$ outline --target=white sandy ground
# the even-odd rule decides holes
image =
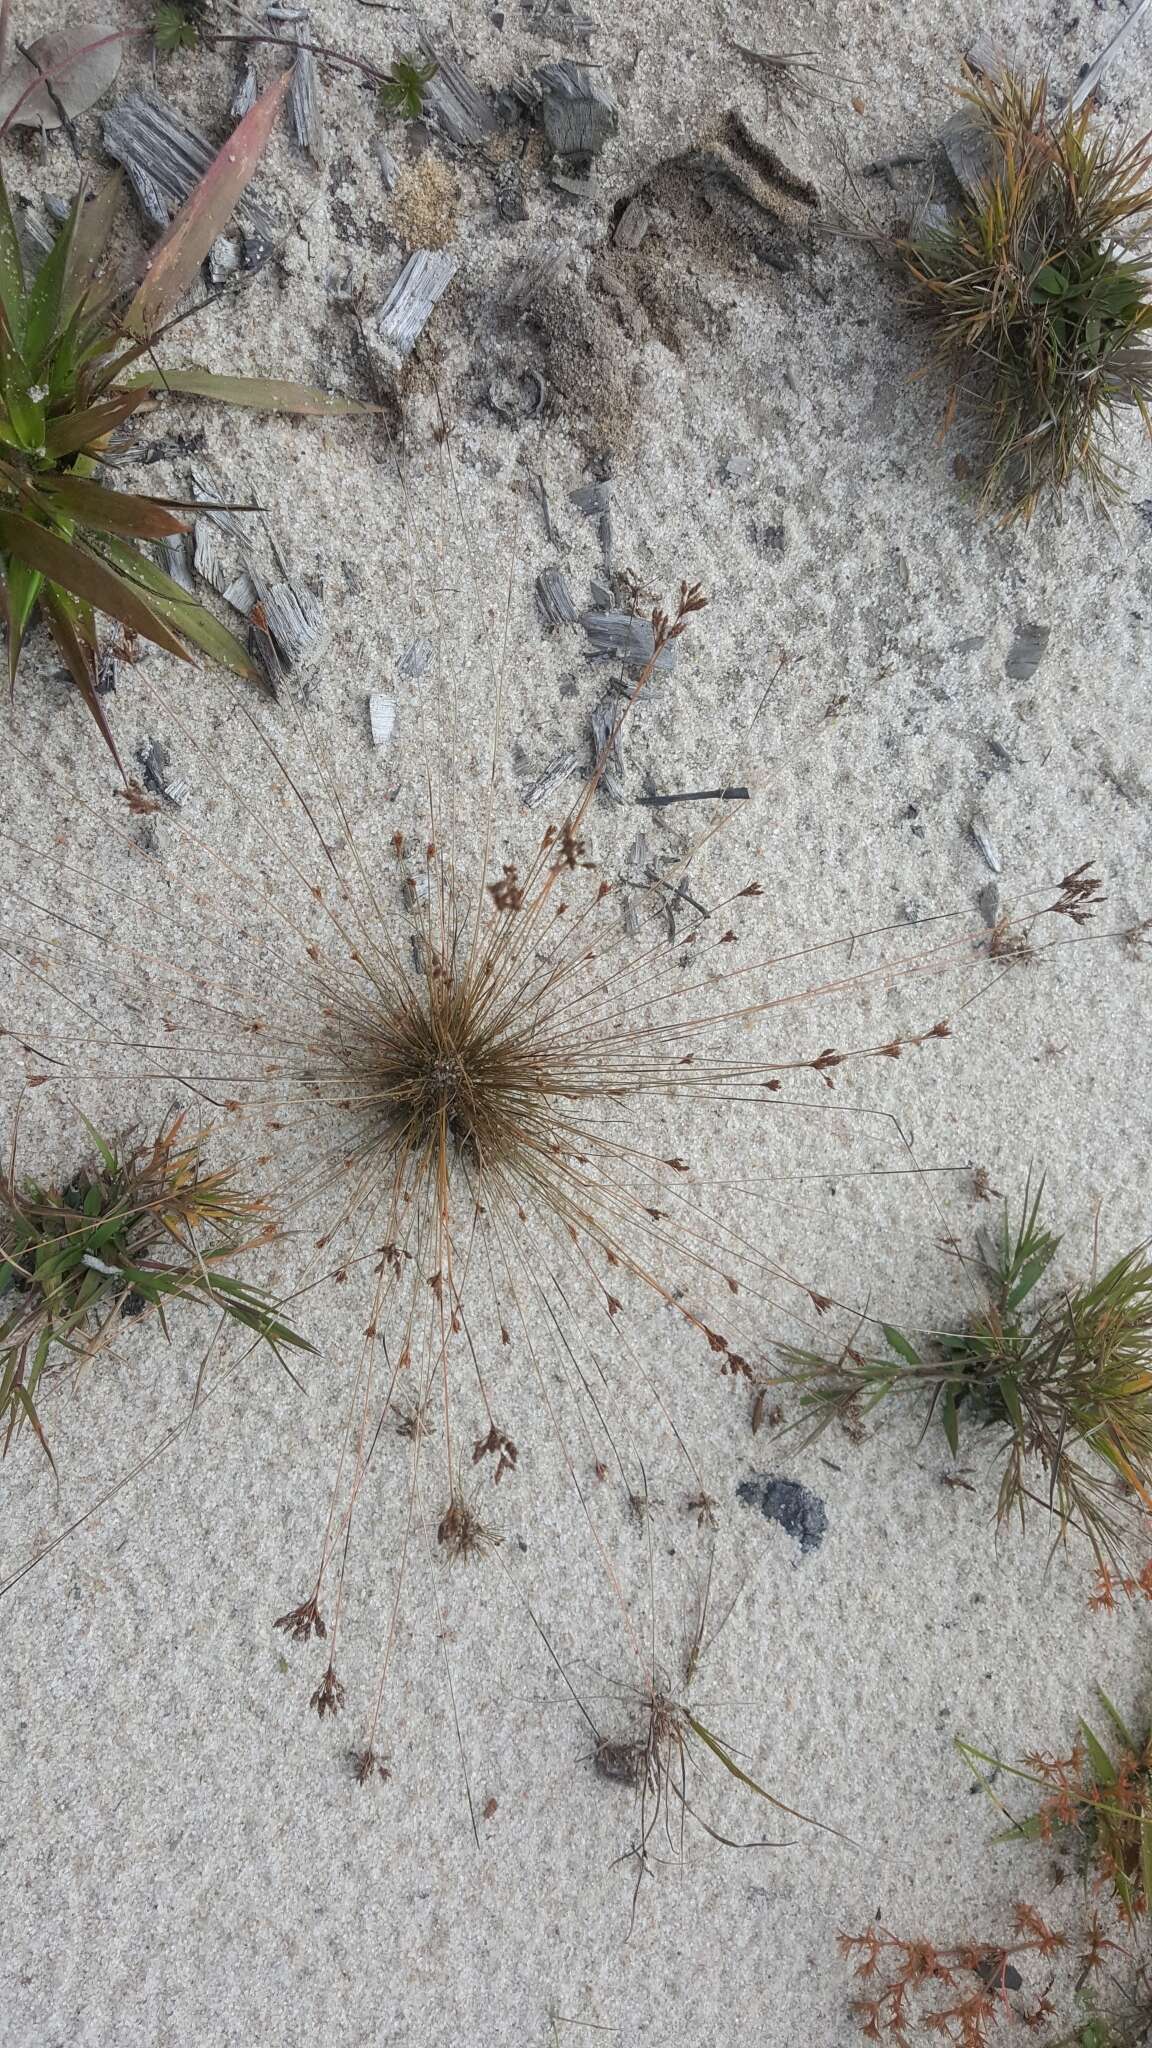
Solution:
[[[361,1306],[338,1287],[307,1297],[309,1398],[261,1360],[238,1373],[167,1455],[3,1600],[1,2043],[12,2048],[416,2043],[428,2048],[569,2042],[845,2047],[858,2038],[835,1934],[871,1921],[944,1940],[1004,1935],[1017,1896],[1075,1923],[1075,1885],[1051,1893],[1044,1853],[989,1845],[994,1818],[951,1747],[957,1733],[1008,1753],[1066,1745],[1098,1682],[1137,1719],[1150,1708],[1145,1615],[1089,1616],[1086,1555],[1044,1569],[1048,1530],[993,1544],[993,1487],[976,1448],[973,1492],[946,1490],[944,1443],[899,1425],[806,1451],[750,1434],[747,1390],[720,1382],[660,1311],[641,1312],[634,1336],[720,1505],[712,1616],[741,1596],[694,1693],[762,1781],[854,1842],[791,1826],[792,1848],[729,1852],[690,1832],[681,1864],[662,1842],[629,1930],[637,1817],[628,1793],[593,1774],[590,1737],[525,1611],[528,1602],[602,1729],[626,1733],[636,1628],[678,1680],[709,1555],[667,1434],[615,1364],[628,1455],[648,1468],[651,1542],[630,1526],[619,1486],[604,1511],[631,1624],[605,1581],[531,1385],[511,1394],[522,1469],[491,1503],[505,1563],[451,1574],[418,1543],[383,1731],[394,1781],[363,1794],[346,1775],[386,1618],[403,1513],[403,1446],[391,1447],[365,1514],[341,1668],[350,1708],[334,1728],[306,1711],[323,1660],[269,1626],[305,1589]],[[1000,849],[1002,901],[1025,908],[1069,868],[1091,859],[1110,895],[1094,933],[1131,927],[1149,905],[1148,663],[1151,454],[1132,437],[1132,500],[1109,527],[1073,497],[1061,515],[1003,535],[978,518],[935,431],[943,393],[916,371],[921,341],[868,252],[826,235],[791,273],[701,271],[698,290],[726,330],[628,342],[643,375],[637,446],[614,469],[617,557],[653,589],[698,577],[714,600],[626,750],[630,797],[649,767],[660,788],[748,780],[755,796],[691,870],[705,896],[761,878],[755,929],[764,951],[894,922],[908,905],[980,918],[975,899],[992,878],[966,828],[980,808]],[[564,418],[516,436],[457,384],[475,343],[450,297],[435,333],[456,481],[491,637],[484,639],[430,404],[412,406],[411,505],[429,545],[408,546],[394,464],[372,425],[275,424],[196,411],[224,477],[261,503],[295,570],[322,583],[335,629],[308,715],[338,770],[367,855],[419,818],[419,686],[396,682],[395,661],[431,614],[446,636],[428,692],[460,683],[460,788],[482,775],[491,728],[493,654],[509,621],[499,823],[508,845],[532,843],[515,792],[574,740],[601,685],[577,633],[545,641],[531,603],[535,571],[560,559],[582,599],[596,546],[566,496],[590,472]],[[848,164],[920,146],[945,117],[960,52],[979,26],[1066,86],[1113,30],[1119,10],[1000,9],[982,22],[949,5],[678,8],[647,3],[600,28],[592,51],[623,107],[597,208],[566,200],[530,175],[528,221],[496,224],[486,175],[463,168],[460,306],[478,307],[511,256],[557,233],[594,248],[616,195],[731,104],[837,201]],[[1010,1192],[1041,1162],[1067,1274],[1087,1270],[1097,1208],[1106,1252],[1148,1231],[1147,954],[1098,935],[1011,974],[963,1014],[952,1042],[842,1079],[834,1102],[896,1111],[923,1167],[983,1165]],[[18,745],[71,785],[61,796],[21,754],[6,776],[15,832],[76,848],[120,943],[150,947],[187,927],[189,892],[213,883],[178,831],[245,855],[254,843],[238,791],[292,833],[293,812],[222,679],[154,659],[120,686],[113,719],[124,752],[156,734],[192,787],[184,812],[157,823],[158,862],[93,824],[88,799],[124,833],[110,769],[50,664],[29,662],[11,718]],[[888,1125],[820,1111],[755,1125],[701,1116],[692,1133],[698,1172],[782,1177],[755,1197],[755,1228],[821,1285],[915,1325],[957,1314],[963,1297],[938,1238],[981,1222],[968,1174],[833,1180],[854,1168],[908,1164]],[[61,1492],[24,1441],[4,1466],[0,1564],[14,1568],[186,1412],[209,1325],[181,1318],[168,1348],[154,1323],[136,1329],[51,1412]],[[340,245],[328,184],[277,138],[266,184],[300,237],[240,302],[203,320],[187,357],[360,388],[349,326],[323,296],[329,266],[358,260],[378,303],[399,253]],[[778,1042],[810,1050],[930,1024],[992,978],[981,973],[782,1013]],[[174,1098],[112,1082],[40,1089],[26,1104],[28,1154],[46,1170],[67,1164],[66,1105],[117,1128]],[[346,79],[324,92],[328,148],[353,211],[388,230],[366,96]],[[818,52],[844,79],[782,121],[725,39]],[[736,1482],[757,1470],[800,1477],[826,1500],[828,1535],[813,1555],[736,1501]],[[502,31],[481,6],[456,6],[452,26],[483,80],[561,53],[508,6]],[[660,850],[683,850],[712,808],[652,815],[598,805],[596,854],[614,874],[640,824]],[[387,15],[332,3],[314,17],[317,39],[385,59],[409,40]],[[232,71],[224,56],[181,57],[163,76],[169,97],[218,121]],[[757,1836],[766,1814],[715,1770],[700,1781],[700,1807],[727,1834]],[[1152,45],[1141,30],[1113,87],[1118,118],[1152,120]],[[1046,658],[1026,685],[1006,676],[1008,646],[1027,621],[1051,626]],[[396,689],[398,734],[387,757],[367,742],[368,688]],[[199,929],[210,968],[253,959],[208,904]],[[28,917],[28,864],[10,853],[14,923],[54,940],[49,914]],[[47,167],[8,156],[17,192],[68,184],[64,150]],[[93,912],[91,881],[51,871],[35,887]],[[550,548],[523,478],[545,476],[559,536]],[[29,982],[9,997],[21,1030],[41,1020]],[[84,969],[75,991],[101,1025],[100,977]],[[751,524],[784,525],[783,555],[753,542]],[[477,1816],[473,1841],[445,1657]],[[29,8],[17,30],[29,38],[59,17]],[[280,1247],[267,1270],[291,1286],[294,1257]],[[796,657],[755,717],[783,649]]]

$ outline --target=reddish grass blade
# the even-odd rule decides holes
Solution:
[[[93,718],[123,778],[127,779],[96,685],[96,669],[94,655],[78,632],[62,595],[45,588],[41,595],[41,606],[53,637],[86,707]]]
[[[176,307],[217,237],[226,226],[258,166],[293,76],[290,68],[263,94],[228,139],[148,260],[146,276],[128,310],[124,324],[129,332],[141,336],[151,334]]]
[[[19,514],[0,513],[0,546],[66,590],[128,626],[183,661],[192,661],[187,649],[163,621],[121,577],[94,556]]]
[[[96,192],[80,191],[76,203],[76,218],[62,300],[62,313],[68,319],[89,292],[97,269],[105,254],[118,211],[123,187],[122,173],[115,171]]]
[[[41,478],[37,486],[40,494],[58,504],[65,512],[93,530],[145,539],[160,539],[190,530],[188,524],[153,498],[114,491],[95,481],[68,475]]]
[[[45,434],[45,451],[56,458],[84,449],[91,450],[93,444],[109,434],[146,401],[147,393],[142,390],[124,391],[113,398],[80,412],[63,414],[59,420],[49,420]]]

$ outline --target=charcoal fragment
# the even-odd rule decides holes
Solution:
[[[535,79],[541,90],[541,118],[546,139],[556,155],[567,160],[581,160],[597,156],[619,129],[619,112],[615,102],[598,84],[586,68],[571,59],[536,67]]]
[[[557,567],[548,567],[537,576],[535,589],[537,608],[546,630],[551,631],[576,624],[578,616],[572,593],[563,572]]]
[[[576,773],[579,765],[578,755],[574,749],[565,749],[522,792],[521,800],[525,808],[534,808],[545,802],[553,793]]]
[[[764,1473],[739,1482],[736,1489],[737,1498],[744,1505],[756,1508],[768,1519],[775,1522],[797,1541],[801,1555],[811,1554],[819,1548],[826,1532],[827,1518],[824,1501],[797,1481]]]
[[[969,822],[968,831],[974,844],[992,873],[999,876],[1002,866],[998,850],[992,835],[990,825],[982,812],[975,812]]]
[[[257,76],[254,61],[250,51],[245,50],[241,58],[238,76],[229,110],[231,118],[238,122],[247,114],[255,103],[257,95]]]
[[[208,516],[196,517],[193,529],[193,562],[196,573],[218,594],[224,594],[231,580],[231,572],[224,560],[216,540],[216,529]]]
[[[442,49],[421,25],[418,33],[423,52],[437,67],[434,75],[422,89],[425,116],[453,142],[461,146],[475,146],[493,132],[497,124],[490,98],[476,87],[462,64]]]
[[[397,676],[412,680],[418,680],[427,671],[433,652],[433,642],[428,636],[419,636],[410,645],[396,665]]]
[[[611,802],[620,804],[624,801],[623,762],[620,746],[619,733],[623,710],[620,697],[609,691],[599,700],[590,713],[590,723],[594,767],[600,765],[599,793]]]
[[[622,611],[589,611],[581,614],[581,622],[593,646],[593,658],[618,658],[631,668],[642,668],[652,661],[654,650],[654,632],[650,620]],[[675,665],[678,643],[673,641],[662,649],[654,664],[657,671],[667,671]]]

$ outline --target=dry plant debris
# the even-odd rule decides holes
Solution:
[[[9,1169],[0,1184],[0,1423],[6,1451],[22,1423],[29,1425],[50,1457],[38,1400],[67,1365],[82,1365],[110,1343],[121,1317],[155,1308],[163,1318],[166,1305],[183,1300],[212,1305],[230,1322],[263,1340],[278,1354],[312,1346],[282,1320],[274,1301],[222,1268],[275,1233],[262,1201],[240,1191],[231,1169],[206,1170],[203,1156],[207,1132],[185,1135],[183,1115],[176,1115],[149,1141],[119,1148],[87,1126],[97,1159],[61,1187],[44,1186]]]
[[[866,2039],[911,2048],[914,2029],[960,2048],[983,2048],[1021,2022],[1035,2033],[1055,2011],[1045,1994],[1024,1999],[1017,1959],[1054,1957],[1066,1944],[1066,1935],[1049,1927],[1034,1908],[1022,1903],[1015,1909],[1015,1940],[997,1944],[977,1942],[938,1947],[926,1940],[901,1938],[882,1926],[870,1927],[860,1935],[841,1934],[840,1951],[851,1959],[863,1989],[852,2005]]]
[[[1137,245],[1152,213],[1152,151],[1147,137],[1131,141],[1097,128],[1090,104],[1062,110],[1052,104],[1046,80],[1033,85],[1007,74],[971,80],[963,95],[981,141],[986,169],[975,171],[958,204],[940,224],[914,230],[897,246],[918,303],[931,323],[933,356],[952,380],[944,424],[949,426],[962,400],[971,401],[984,420],[989,448],[984,487],[987,502],[1007,502],[1007,517],[1029,517],[1042,497],[1081,476],[1097,499],[1116,498],[1126,473],[1109,444],[1120,416],[1133,408],[1148,427],[1152,380],[1150,271]]]

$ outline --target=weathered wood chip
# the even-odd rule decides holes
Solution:
[[[372,691],[368,699],[369,718],[372,742],[377,747],[384,747],[391,738],[395,722],[395,699],[383,692]]]
[[[193,534],[194,547],[193,560],[196,573],[220,595],[225,593],[232,578],[232,573],[219,548],[216,536],[217,531],[210,517],[200,516],[194,521]]]
[[[176,533],[156,543],[154,549],[159,566],[182,588],[191,593],[195,594],[195,585],[189,560],[187,537]]]
[[[116,103],[102,119],[104,148],[109,156],[124,167],[145,217],[157,228],[164,229],[208,169],[217,152],[209,141],[164,102],[133,91]],[[271,242],[276,230],[272,217],[253,197],[249,187],[236,212],[254,235]]]
[[[425,115],[453,142],[461,146],[474,146],[494,131],[497,125],[495,112],[489,97],[477,88],[460,62],[444,50],[421,24],[418,33],[423,52],[438,66],[435,74],[422,90]]]
[[[408,258],[374,320],[380,343],[399,361],[405,360],[415,345],[434,309],[458,269],[458,258],[447,250],[417,250]]]
[[[256,588],[246,568],[241,570],[226,586],[221,593],[225,602],[247,618],[257,602]]]

